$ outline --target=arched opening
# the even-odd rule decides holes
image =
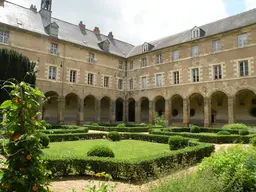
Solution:
[[[160,116],[164,115],[165,111],[165,99],[161,96],[157,96],[159,97],[156,97],[154,101],[155,101],[155,113],[159,116]]]
[[[149,121],[149,99],[145,97],[141,98],[141,122],[146,123],[150,122]]]
[[[110,120],[110,103],[111,99],[108,97],[103,97],[101,100],[101,116],[100,116],[101,118],[101,122],[109,122]]]
[[[189,97],[190,107],[189,116],[190,114],[190,123],[196,125],[203,126],[204,124],[204,99],[202,95],[198,93],[194,93]]]
[[[128,121],[131,122],[135,122],[135,100],[131,98],[131,99],[128,100]]]
[[[84,120],[86,123],[90,123],[95,121],[96,119],[96,110],[95,106],[96,98],[94,96],[90,95],[86,97],[85,96],[84,103]]]
[[[48,99],[45,104],[44,102],[42,114],[42,119],[46,121],[47,123],[56,124],[58,123],[58,100],[59,96],[56,92],[52,91],[50,91],[45,94],[45,95]]]
[[[77,124],[78,120],[78,102],[79,98],[76,94],[72,93],[68,94],[65,98],[65,105],[64,120],[65,124]]]
[[[235,102],[236,100],[235,107],[235,118],[237,123],[243,123],[249,125],[255,125],[256,123],[256,96],[254,92],[250,90],[246,89],[239,91],[236,95],[236,97]]]
[[[171,111],[172,123],[173,125],[178,124],[182,124],[183,122],[183,98],[179,95],[174,95],[171,99],[172,107]]]
[[[118,122],[122,122],[123,120],[123,110],[124,106],[123,105],[123,99],[120,98],[116,100],[116,121]]]
[[[228,123],[228,98],[226,94],[220,91],[213,93],[211,97],[211,107],[210,122],[211,124],[222,125]]]

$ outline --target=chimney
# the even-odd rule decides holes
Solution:
[[[0,0],[0,6],[4,6],[4,4],[5,0]]]
[[[36,5],[31,4],[30,8],[33,12],[37,12],[37,10]]]
[[[95,27],[94,30],[93,30],[96,35],[99,35],[100,34],[100,30],[99,27]]]
[[[112,40],[114,39],[114,36],[112,32],[109,32],[108,37],[111,41]]]

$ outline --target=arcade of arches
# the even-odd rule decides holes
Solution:
[[[218,91],[212,93],[210,97],[203,97],[203,95],[199,93],[195,93],[184,99],[181,95],[174,95],[168,100],[161,96],[157,96],[153,100],[149,100],[147,97],[143,97],[136,101],[135,99],[130,98],[125,101],[123,98],[118,98],[114,100],[109,97],[98,98],[92,95],[89,95],[82,99],[74,93],[67,94],[64,98],[60,98],[56,92],[52,91],[46,93],[48,100],[42,108],[43,119],[52,124],[80,124],[92,122],[96,122],[113,123],[117,122],[146,123],[153,123],[153,118],[154,114],[163,115],[168,122],[169,125],[182,126],[190,124],[194,124],[202,126],[217,126],[229,123],[235,123],[256,124],[256,96],[254,92],[247,89],[238,91],[234,96],[227,96],[224,92]]]

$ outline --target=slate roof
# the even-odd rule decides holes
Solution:
[[[40,34],[46,36],[50,36],[46,32],[44,26],[46,25],[45,20],[41,17],[40,13],[32,11],[31,9],[23,7],[7,1],[4,2],[4,7],[0,7],[0,24],[5,24],[11,26]],[[51,23],[55,22],[59,27],[58,39],[66,41],[71,42],[76,44],[94,49],[103,52],[99,46],[99,43],[108,39],[108,36],[101,34],[97,36],[93,31],[86,29],[86,35],[83,35],[78,25],[79,24],[75,25],[52,17]],[[239,28],[254,24],[256,23],[256,9],[252,9],[252,10],[236,15],[217,21],[204,25],[198,27],[205,31],[205,37],[214,35]],[[187,42],[192,41],[191,36],[191,29],[180,33],[149,42],[148,43],[154,46],[150,51],[153,51],[172,46]],[[115,39],[109,40],[111,43],[109,49],[109,53],[125,58],[142,54],[142,45],[134,46],[128,43]],[[18,21],[22,23],[22,25],[18,25]]]
[[[37,13],[28,8],[23,7],[7,1],[4,2],[4,7],[0,7],[0,24],[5,24],[11,26],[40,34],[46,36],[50,36],[46,32],[44,26],[48,25],[38,12]],[[58,39],[74,43],[83,46],[91,48],[103,52],[97,44],[109,38],[107,36],[101,34],[97,37],[93,31],[86,29],[86,35],[83,35],[80,29],[78,24],[76,25],[54,18],[52,18],[51,23],[55,22],[59,27]],[[109,53],[125,58],[128,54],[134,47],[134,46],[128,43],[115,39],[110,40],[111,44],[109,48]],[[23,24],[21,25],[17,24],[19,20]],[[83,42],[87,42],[86,44]]]

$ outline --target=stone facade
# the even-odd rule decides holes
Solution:
[[[155,112],[164,116],[170,125],[182,125],[195,124],[207,126],[217,126],[221,124],[239,122],[249,124],[256,124],[256,71],[255,67],[256,57],[256,25],[251,25],[208,37],[201,38],[180,44],[163,48],[155,51],[149,51],[132,56],[120,56],[73,43],[49,36],[44,36],[0,23],[0,30],[9,32],[8,43],[0,43],[0,48],[6,48],[15,50],[29,57],[33,61],[37,63],[36,69],[38,70],[36,86],[45,93],[49,99],[42,109],[43,118],[47,121],[54,124],[82,124],[86,122],[102,122],[111,123],[122,121],[134,123],[152,123]],[[247,34],[246,45],[242,46],[238,45],[238,36],[242,34]],[[213,43],[216,39],[221,42],[218,51],[213,50]],[[198,55],[192,57],[192,49],[194,45],[198,45]],[[57,44],[57,52],[51,53],[52,44]],[[55,72],[50,71],[50,67],[54,68]],[[90,59],[93,54],[93,61]]]

